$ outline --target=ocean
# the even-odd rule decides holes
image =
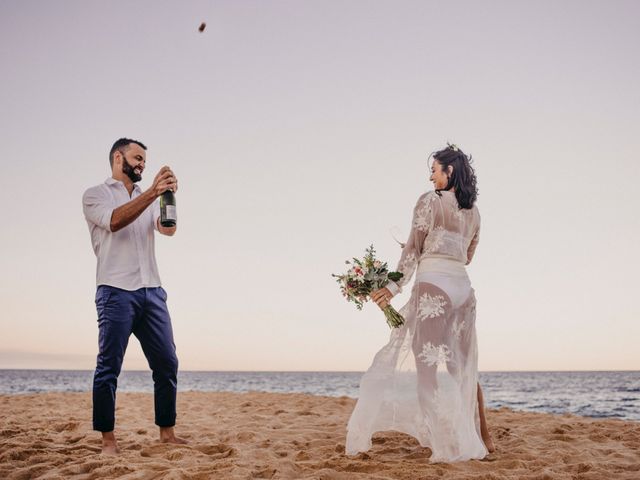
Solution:
[[[486,405],[490,408],[508,407],[517,410],[553,413],[570,413],[589,417],[622,419],[640,421],[640,371],[576,372],[480,372],[480,382],[484,391]],[[225,372],[181,371],[178,379],[180,391],[224,391],[237,392],[258,391],[288,393],[304,393],[316,395],[357,397],[359,382],[363,372]],[[82,392],[91,390],[93,371],[53,370],[0,370],[0,394],[25,394],[45,392]],[[118,390],[126,392],[153,392],[151,371],[123,371],[118,382]]]

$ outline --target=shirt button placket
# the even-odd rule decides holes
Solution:
[[[148,284],[148,277],[144,263],[144,251],[141,238],[141,217],[143,217],[145,212],[144,212],[133,222],[134,230],[134,237],[136,245],[136,249],[138,253],[138,262],[142,285],[146,287]],[[136,197],[139,195],[135,195]]]

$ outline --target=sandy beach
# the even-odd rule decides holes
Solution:
[[[374,438],[374,446],[368,453],[349,458],[344,455],[345,427],[355,400],[345,397],[337,398],[295,394],[245,393],[179,393],[178,402],[179,421],[177,432],[191,442],[186,446],[165,445],[157,442],[157,428],[153,423],[153,399],[151,394],[123,393],[118,395],[117,426],[122,453],[117,457],[101,456],[99,435],[91,430],[91,393],[55,393],[20,396],[0,396],[2,415],[0,422],[0,478],[97,479],[249,479],[253,478],[320,479],[572,479],[640,479],[640,422],[592,419],[574,416],[516,412],[507,409],[489,410],[488,418],[498,451],[484,460],[452,464],[429,464],[430,451],[408,436],[393,432],[378,433]]]

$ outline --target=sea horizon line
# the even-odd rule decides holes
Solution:
[[[182,369],[178,372],[187,373],[363,373],[367,370],[237,370],[233,369],[229,370],[212,370],[190,369]],[[479,370],[479,373],[597,373],[640,372],[640,369],[622,369],[612,370],[608,369],[596,370],[591,369],[579,370],[571,370]],[[93,369],[59,368],[7,368],[1,367],[0,372],[13,371],[59,371],[82,372],[90,372],[94,371]],[[150,372],[150,369],[123,369],[122,372]]]

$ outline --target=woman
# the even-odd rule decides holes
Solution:
[[[345,453],[352,455],[370,449],[372,434],[377,431],[394,430],[412,435],[424,446],[432,450],[431,462],[450,462],[484,458],[494,447],[486,425],[482,393],[478,383],[475,319],[475,296],[464,266],[472,260],[479,236],[480,218],[475,202],[477,197],[476,178],[468,157],[453,144],[433,154],[430,180],[436,190],[422,195],[415,206],[411,231],[397,268],[404,275],[398,284],[390,283],[385,287],[372,293],[373,300],[383,309],[417,271],[409,302],[400,311],[406,323],[392,332],[390,341],[375,357],[372,365],[362,378],[359,399],[349,421]]]

